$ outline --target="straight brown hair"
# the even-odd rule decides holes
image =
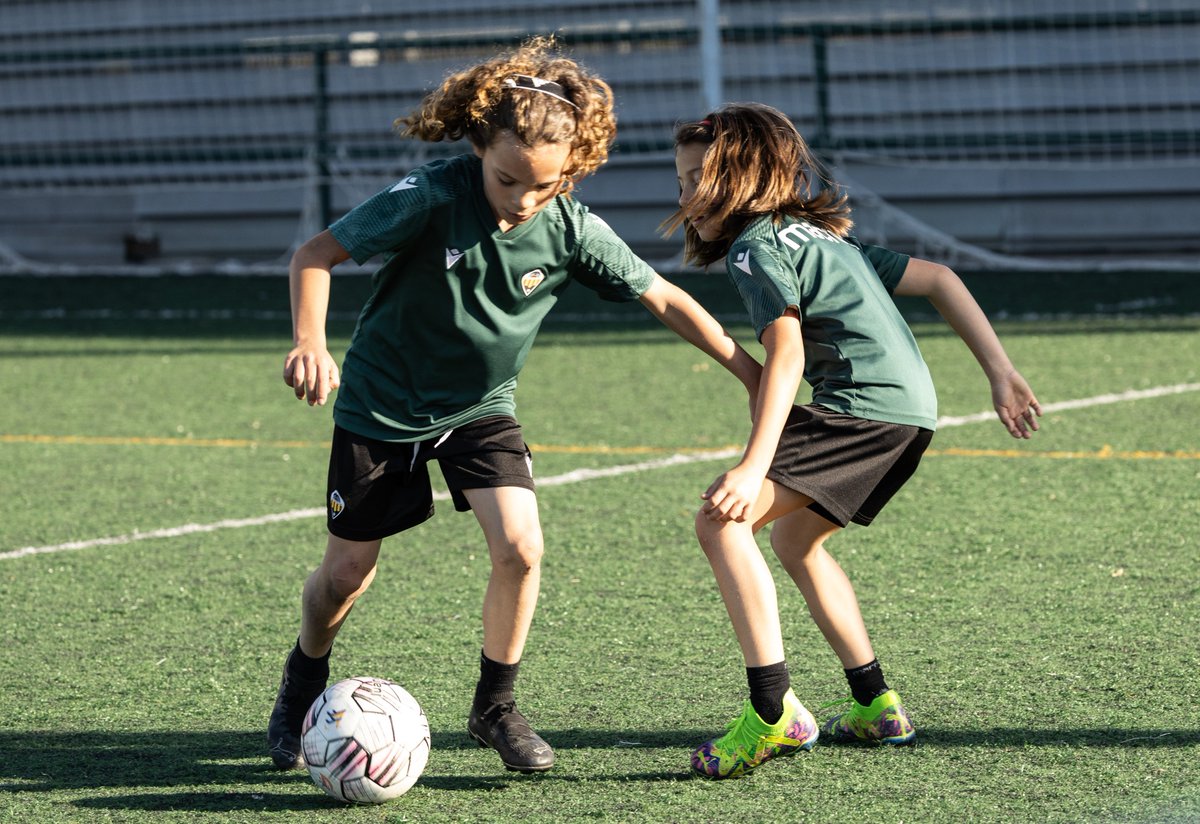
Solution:
[[[676,147],[695,144],[708,145],[695,195],[661,225],[666,236],[685,226],[685,259],[704,267],[724,257],[732,243],[750,222],[765,214],[774,214],[778,222],[784,215],[807,221],[844,238],[853,226],[847,195],[833,184],[823,166],[788,117],[770,106],[754,103],[736,103],[723,106],[698,121],[678,125],[674,137]],[[700,215],[721,229],[718,238],[703,242],[688,220],[688,215]]]

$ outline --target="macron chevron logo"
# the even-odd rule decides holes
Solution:
[[[749,275],[753,275],[749,262],[749,250],[743,250],[738,255],[734,261],[734,266]]]
[[[448,271],[450,269],[463,257],[464,253],[458,249],[454,248],[448,248],[445,250],[446,258],[446,267]]]
[[[390,192],[397,192],[416,188],[418,184],[418,179],[415,175],[411,175],[393,186],[390,190]]]

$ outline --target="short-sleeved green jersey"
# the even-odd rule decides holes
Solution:
[[[791,306],[799,310],[805,353],[804,378],[813,388],[813,402],[856,417],[935,429],[937,415],[936,396],[931,377],[910,330],[890,297],[908,265],[908,256],[842,238],[807,222],[786,217],[777,223],[770,214],[753,221],[731,245],[726,262],[728,272],[747,308],[758,337]]]
[[[651,284],[656,274],[603,222],[574,199],[559,196],[529,220],[502,233],[485,197],[480,158],[465,155],[427,164],[361,204],[329,228],[334,237],[360,264],[378,254],[387,258],[374,277],[373,292],[361,312],[344,364],[333,416],[338,426],[376,440],[405,442],[424,439],[485,416],[516,413],[513,395],[518,375],[542,321],[572,279],[615,301],[636,300]]]

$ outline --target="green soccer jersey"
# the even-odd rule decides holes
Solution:
[[[787,218],[777,225],[772,216],[764,216],[751,223],[732,244],[726,262],[728,274],[740,293],[758,336],[790,306],[799,310],[805,353],[804,378],[813,388],[813,402],[856,417],[935,429],[937,415],[936,396],[931,377],[914,338],[890,296],[908,264],[908,256],[877,247],[863,246],[852,238],[846,239],[803,221]]]
[[[513,390],[540,323],[573,279],[615,302],[636,299],[650,286],[655,275],[606,224],[573,199],[559,196],[528,221],[501,233],[484,194],[480,159],[470,154],[427,164],[353,209],[330,227],[330,232],[358,263],[380,254],[386,259],[374,277],[372,294],[362,310],[346,356],[333,420],[344,429],[378,440],[405,442],[425,439],[486,416],[515,413]]]

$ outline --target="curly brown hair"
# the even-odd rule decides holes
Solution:
[[[692,199],[664,222],[661,227],[668,236],[681,225],[685,226],[685,259],[705,267],[724,256],[733,242],[749,223],[763,214],[785,215],[808,221],[841,237],[848,234],[852,226],[847,194],[835,187],[818,159],[785,113],[764,104],[740,103],[725,105],[696,122],[683,123],[675,129],[675,147],[694,144],[707,145],[699,183]],[[710,242],[703,241],[687,219],[688,214],[704,215],[712,224],[721,226],[720,236]]]
[[[487,149],[500,132],[510,132],[530,148],[546,143],[570,143],[571,153],[564,174],[568,192],[576,182],[594,172],[606,161],[616,130],[612,91],[606,82],[573,60],[562,55],[553,37],[536,37],[525,41],[519,48],[448,76],[411,114],[395,120],[394,125],[399,134],[431,142],[467,138],[476,149]],[[560,84],[567,99],[514,87],[504,82],[520,74]]]

